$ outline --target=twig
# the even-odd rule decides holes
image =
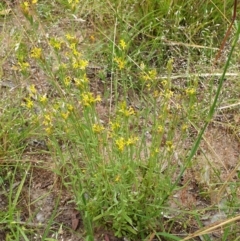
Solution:
[[[238,106],[240,105],[240,102],[233,104],[221,107],[218,108],[218,110],[222,110],[227,109]]]
[[[196,77],[221,77],[222,75],[222,73],[208,73],[196,74],[197,73],[190,74],[192,73],[188,74],[179,75],[171,76],[158,76],[157,79],[168,79],[166,78],[175,79],[183,78]],[[237,77],[240,76],[240,73],[226,73],[225,76],[233,77]]]
[[[222,51],[230,34],[231,30],[235,20],[236,20],[237,6],[237,0],[235,0],[234,3],[234,7],[232,20],[230,25],[228,29],[222,42],[218,52],[215,58],[214,65],[215,65],[220,57],[221,57]]]

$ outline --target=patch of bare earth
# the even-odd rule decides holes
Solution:
[[[55,173],[55,168],[52,158],[49,156],[25,154],[23,159],[17,161],[20,163],[30,163],[31,167],[21,192],[17,207],[20,214],[18,221],[21,226],[34,231],[27,233],[29,240],[42,240],[44,233],[48,230],[46,238],[55,238],[56,240],[73,241],[83,241],[85,233],[84,226],[81,218],[81,214],[77,209],[74,198],[70,191],[63,187],[59,178]],[[102,240],[121,241],[121,239],[115,238],[111,232],[101,229],[97,229],[95,233],[95,240]],[[8,187],[5,187],[6,191],[0,192],[0,209],[7,212],[8,210],[9,199],[8,194]],[[0,230],[0,236],[1,240],[5,240],[8,234],[12,232],[6,227],[2,226]],[[21,180],[16,179],[13,185],[13,199]],[[10,163],[9,159],[7,162]]]
[[[182,178],[181,182],[182,188],[176,192],[173,198],[170,202],[170,206],[174,211],[172,216],[170,215],[173,220],[178,220],[188,224],[188,233],[192,233],[201,228],[192,217],[192,214],[180,216],[183,210],[188,211],[194,210],[199,213],[200,220],[205,227],[211,226],[227,219],[228,215],[226,203],[230,203],[233,197],[231,187],[238,182],[238,175],[240,168],[239,158],[240,156],[240,144],[238,139],[236,139],[232,132],[220,125],[210,125],[206,131],[203,138],[198,152],[190,168],[187,169]],[[211,232],[211,240],[219,240],[222,236],[222,230]],[[240,195],[240,189],[237,188],[235,198],[239,199]],[[236,216],[240,214],[239,210],[234,212]],[[240,227],[234,231],[240,234]],[[183,234],[187,235],[183,230]]]

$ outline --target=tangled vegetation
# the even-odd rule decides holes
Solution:
[[[31,0],[16,3],[0,2],[0,41],[1,45],[0,78],[1,82],[0,119],[1,126],[0,139],[0,179],[1,187],[0,237],[4,240],[60,240],[73,232],[75,240],[109,240],[107,232],[122,240],[191,240],[200,235],[203,240],[216,240],[220,237],[224,240],[237,240],[239,236],[238,220],[239,194],[239,152],[235,146],[239,144],[239,92],[238,73],[239,23],[233,30],[217,64],[214,60],[231,20],[233,2],[216,0],[194,2],[177,0],[159,1],[155,0],[133,1],[110,0],[106,1],[57,0],[53,1]],[[36,203],[45,198],[46,193],[37,199],[31,197],[34,187],[33,169],[37,166],[41,175],[46,171],[51,171],[54,180],[47,192],[56,194],[53,203],[54,207],[47,219],[40,219],[38,214],[42,207],[32,208]],[[60,212],[62,192],[68,194],[80,217],[73,216],[71,225],[55,221]],[[211,144],[207,138],[216,132],[230,137],[231,153],[226,151],[224,144],[216,147],[214,143],[222,143],[216,135]],[[80,234],[76,234],[81,219],[83,224]],[[229,155],[233,155],[232,162],[228,162]]]

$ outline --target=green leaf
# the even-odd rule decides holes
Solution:
[[[133,225],[132,222],[131,218],[127,215],[124,213],[123,216],[126,221],[131,225]]]
[[[174,235],[168,233],[160,232],[161,233],[156,233],[156,234],[164,237],[169,238],[172,240],[181,240],[181,238],[177,237]]]
[[[130,225],[126,226],[126,229],[130,232],[136,235],[137,235],[137,231],[130,226],[128,226]]]

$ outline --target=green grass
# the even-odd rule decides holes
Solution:
[[[56,200],[55,207],[47,223],[40,226],[33,224],[37,211],[31,212],[25,221],[21,221],[26,186],[31,193],[32,180],[29,176],[35,162],[21,163],[28,155],[40,160],[43,153],[51,160],[50,169],[60,184],[52,187],[51,191],[68,192],[81,215],[84,227],[81,231],[86,240],[93,240],[99,230],[108,230],[118,237],[124,237],[131,240],[180,240],[185,237],[191,239],[193,231],[199,230],[196,236],[202,235],[203,240],[211,240],[211,229],[204,232],[204,216],[221,211],[230,222],[223,223],[223,240],[237,240],[239,233],[237,226],[238,192],[239,184],[234,178],[238,173],[238,169],[223,170],[223,166],[217,167],[201,145],[201,141],[207,142],[207,135],[217,122],[216,116],[221,115],[224,119],[217,128],[227,128],[239,143],[238,113],[227,106],[238,104],[239,83],[233,77],[228,81],[223,81],[229,76],[228,68],[237,79],[238,54],[236,49],[240,28],[234,29],[225,52],[226,60],[222,59],[217,67],[211,66],[231,18],[231,5],[229,1],[200,1],[197,5],[192,1],[122,1],[112,0],[100,2],[88,0],[84,2],[60,0],[50,2],[41,0],[37,4],[23,2],[9,13],[1,14],[0,42],[5,46],[1,51],[0,76],[2,82],[0,106],[0,166],[0,182],[4,189],[0,194],[7,198],[6,210],[0,213],[0,223],[6,240],[31,240],[37,232],[39,240],[58,240],[62,226],[54,219],[59,215],[60,199]],[[42,141],[47,148],[34,149],[31,145],[31,140]],[[218,106],[225,106],[236,122],[229,120],[226,112],[222,113]],[[187,198],[194,183],[195,187],[195,202]],[[5,4],[1,4],[0,10],[10,8]],[[197,206],[198,200],[204,203],[202,208]],[[30,211],[32,204],[30,200],[27,204]],[[70,227],[63,226],[65,233]],[[13,87],[5,85],[13,82]],[[222,172],[228,177],[223,179]],[[220,197],[214,199],[214,193]]]

